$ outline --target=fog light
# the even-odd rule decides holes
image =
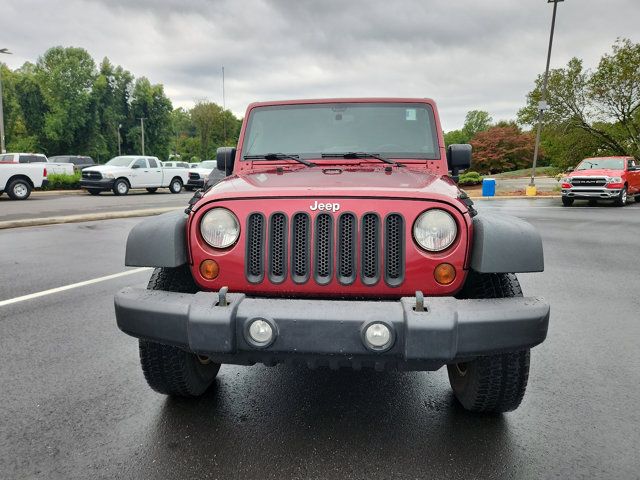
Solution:
[[[434,272],[434,277],[437,282],[442,285],[449,285],[455,280],[456,276],[456,271],[453,265],[446,263],[442,263],[437,266]]]
[[[373,323],[366,328],[364,332],[364,338],[368,347],[374,350],[384,350],[391,346],[393,338],[392,332],[387,325],[380,323]]]
[[[219,265],[213,260],[208,259],[203,261],[200,265],[200,273],[202,277],[208,280],[214,280],[219,274]]]
[[[257,319],[250,323],[248,330],[248,334],[251,341],[258,346],[265,346],[269,345],[272,341],[274,337],[274,331],[272,326],[266,321],[262,319]]]

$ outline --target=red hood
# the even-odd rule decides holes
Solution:
[[[417,170],[404,167],[394,167],[386,171],[384,167],[325,167],[303,168],[285,168],[279,174],[275,169],[228,177],[207,192],[201,203],[217,199],[267,197],[375,197],[388,198],[392,197],[416,199],[425,198],[449,202],[457,198],[461,192],[457,186],[449,177],[436,175],[424,170]]]
[[[567,177],[574,177],[579,176],[577,177],[590,176],[610,176],[617,177],[621,176],[624,172],[624,170],[616,169],[587,169],[583,170],[577,170],[570,173]]]

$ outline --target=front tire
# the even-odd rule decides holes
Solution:
[[[174,178],[171,182],[169,188],[171,193],[172,193],[176,194],[181,192],[183,187],[183,185],[182,180],[178,178]]]
[[[116,196],[120,196],[127,195],[130,187],[127,181],[123,179],[120,179],[116,180],[113,186],[113,192]]]
[[[19,178],[14,180],[8,185],[7,189],[7,193],[10,198],[14,200],[25,200],[31,195],[32,188],[28,181]]]
[[[491,413],[501,413],[515,410],[521,403],[527,386],[529,370],[530,349],[520,351],[484,356],[470,361],[447,365],[450,385],[458,402],[467,410],[474,412]],[[458,297],[469,299],[522,297],[522,291],[516,276],[512,274],[481,274],[471,271],[463,288]]]
[[[195,397],[202,395],[212,384],[220,368],[220,364],[212,362],[207,358],[199,356],[176,347],[145,340],[139,340],[139,349],[142,371],[149,386],[157,392],[170,396]],[[175,268],[157,268],[151,276],[148,286],[149,290],[162,290],[183,293],[196,293],[198,289],[187,266]]]
[[[616,205],[614,206],[623,207],[627,204],[628,198],[627,186],[625,185],[620,192],[614,203]]]
[[[573,205],[574,201],[574,199],[569,197],[562,197],[562,202],[563,206],[568,207]]]

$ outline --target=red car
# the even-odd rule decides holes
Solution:
[[[564,206],[571,206],[576,199],[586,199],[594,202],[599,199],[614,200],[614,204],[618,206],[625,206],[629,196],[635,196],[636,202],[640,201],[640,166],[633,157],[597,157],[584,159],[569,175],[562,179],[562,202]]]
[[[212,384],[221,364],[302,364],[310,367],[436,370],[446,365],[454,395],[467,410],[499,413],[517,408],[524,394],[528,376],[530,348],[542,342],[548,333],[549,305],[539,297],[524,297],[515,273],[543,271],[542,239],[534,228],[522,220],[500,214],[479,214],[453,179],[472,162],[470,145],[451,145],[446,149],[435,103],[428,99],[366,99],[285,101],[250,104],[246,113],[237,148],[219,148],[216,167],[229,175],[221,181],[210,176],[204,191],[197,191],[186,210],[145,220],[132,229],[127,242],[125,264],[156,267],[148,288],[128,288],[115,295],[117,326],[139,340],[142,369],[150,388],[165,394],[191,397],[203,394]]]

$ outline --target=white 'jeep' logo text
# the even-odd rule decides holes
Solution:
[[[336,203],[320,203],[317,201],[312,205],[310,205],[310,210],[314,211],[318,210],[323,211],[327,211],[336,212],[340,210],[340,204]]]

